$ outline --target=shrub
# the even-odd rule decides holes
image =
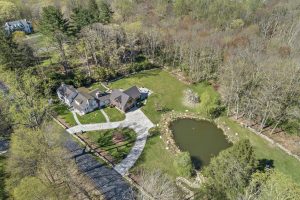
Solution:
[[[242,19],[235,19],[234,21],[233,19],[230,25],[231,28],[234,29],[238,29],[243,27],[245,23],[244,22]]]
[[[177,171],[180,175],[186,177],[190,177],[192,175],[193,167],[190,155],[188,152],[182,152],[176,156],[173,164]]]
[[[156,127],[151,128],[149,131],[149,137],[155,136],[160,134],[160,132],[159,128],[155,126]]]
[[[21,31],[15,31],[13,34],[13,39],[15,42],[19,42],[23,40],[25,37],[26,36],[25,32]]]

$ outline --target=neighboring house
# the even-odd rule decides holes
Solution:
[[[66,104],[71,107],[73,107],[74,111],[80,115],[83,115],[94,110],[99,107],[98,100],[91,94],[87,92],[81,91],[76,90],[73,86],[62,83],[60,87],[57,90],[57,94],[60,100],[61,100]]]
[[[26,34],[30,34],[33,33],[33,28],[31,22],[27,21],[26,19],[22,19],[22,20],[13,21],[9,22],[6,22],[4,26],[5,31],[9,34],[11,34],[16,31],[22,31],[26,33]]]
[[[63,82],[60,87],[57,90],[57,94],[60,100],[61,100],[66,104],[69,106],[71,106],[72,103],[75,98],[78,94],[78,92],[73,86],[64,84]]]
[[[110,96],[110,103],[115,106],[120,110],[124,112],[126,112],[135,106],[138,100],[140,99],[141,95],[139,89],[135,86],[132,87],[124,91],[119,90],[117,89],[112,91],[111,95]]]

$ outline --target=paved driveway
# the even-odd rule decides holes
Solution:
[[[133,129],[137,134],[137,138],[133,147],[127,157],[123,160],[119,164],[114,167],[116,171],[123,175],[127,173],[129,169],[133,166],[141,154],[143,150],[146,143],[147,138],[149,129],[153,127],[154,125],[140,109],[137,109],[126,113],[126,118],[124,121],[116,122],[105,123],[93,124],[78,125],[66,130],[71,134],[89,131],[104,130],[106,129],[125,128],[125,127]]]

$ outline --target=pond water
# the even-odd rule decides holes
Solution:
[[[188,151],[190,154],[194,165],[196,169],[200,169],[204,166],[208,165],[212,157],[218,155],[219,152],[231,146],[231,143],[228,142],[222,130],[218,128],[215,124],[208,121],[203,120],[185,119],[179,119],[171,123],[170,127],[174,135],[174,138],[176,143],[182,151]]]

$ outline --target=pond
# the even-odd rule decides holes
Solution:
[[[226,138],[222,130],[218,128],[215,124],[205,120],[183,119],[179,119],[171,123],[170,127],[173,133],[175,141],[181,151],[187,151],[191,154],[192,161],[196,169],[200,169],[204,166],[208,165],[212,157],[218,155],[219,152],[231,146],[231,145]]]

